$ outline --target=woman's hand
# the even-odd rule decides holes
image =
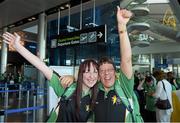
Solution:
[[[67,88],[68,87],[73,83],[75,78],[73,76],[69,75],[64,75],[66,76],[62,76],[60,77],[61,85],[64,87],[62,88]]]
[[[5,32],[2,37],[5,39],[3,41],[8,44],[9,44],[9,46],[15,49],[16,49],[17,52],[29,62],[33,65],[39,70],[40,70],[47,79],[50,80],[52,76],[53,72],[53,70],[46,65],[41,59],[29,51],[22,45],[20,41],[21,37],[16,33],[12,34],[8,32]]]
[[[16,45],[20,44],[20,36],[16,33],[12,34],[8,32],[5,32],[2,37],[5,39],[3,41],[9,45],[15,48],[16,48]]]

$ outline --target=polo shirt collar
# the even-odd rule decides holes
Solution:
[[[103,91],[107,94],[109,91],[114,90],[116,88],[114,86],[116,82],[116,80],[113,86],[111,86],[108,92],[106,90],[105,92],[105,89],[102,83],[100,82],[99,81],[98,88]]]

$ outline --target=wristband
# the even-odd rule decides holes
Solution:
[[[119,33],[123,33],[128,31],[126,29],[124,30],[120,30]]]

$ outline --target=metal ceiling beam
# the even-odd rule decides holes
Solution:
[[[178,42],[180,41],[180,37],[177,36],[179,32],[175,30],[171,27],[166,26],[168,25],[159,24],[161,23],[156,23],[152,21],[148,21],[148,22],[150,25],[150,31],[154,32],[158,32],[157,33],[166,37],[174,40]]]
[[[169,0],[170,2],[171,10],[172,8],[173,12],[180,23],[180,2],[177,0]]]
[[[125,8],[133,2],[136,0],[122,0],[122,2],[120,4],[120,8]]]

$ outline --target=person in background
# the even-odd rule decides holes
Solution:
[[[138,92],[138,88],[137,90],[139,84],[140,78],[140,73],[136,70],[135,69],[134,76],[134,91],[137,97],[137,98],[139,102],[140,97]]]
[[[141,74],[140,76],[140,73],[136,70],[135,69],[134,76],[134,90],[137,92],[137,88],[139,84]],[[138,95],[139,94],[137,94],[137,95]]]
[[[146,76],[145,75],[144,73],[140,73],[139,78],[139,83],[136,90],[138,94],[138,100],[140,107],[140,112],[143,118],[144,120],[145,118],[145,107],[146,103],[145,96],[145,90],[143,86],[143,85],[145,81]]]
[[[177,82],[176,84],[176,79],[173,74],[172,72],[168,72],[167,75],[167,80],[169,81],[172,86],[172,90],[178,90],[179,88]]]
[[[3,82],[5,77],[4,76],[3,72],[0,76],[0,82]]]
[[[116,77],[116,68],[113,61],[109,58],[105,57],[100,59],[99,62],[99,72],[100,82],[98,85],[99,91],[97,95],[97,99],[95,104],[94,113],[95,122],[141,122],[143,121],[141,116],[139,112],[139,107],[137,98],[133,90],[134,84],[133,74],[132,69],[132,53],[129,39],[126,26],[132,14],[131,12],[125,9],[121,9],[117,6],[117,15],[118,31],[120,39],[120,50],[121,58],[120,71],[119,76]]]
[[[89,60],[85,60],[80,66],[77,82],[72,83],[74,78],[70,76],[61,77],[44,63],[41,59],[36,56],[29,51],[22,45],[20,43],[21,38],[20,37],[17,33],[12,34],[8,32],[7,32],[3,34],[4,41],[3,39],[3,41],[11,46],[16,49],[18,53],[19,53],[27,60],[39,70],[43,73],[46,78],[50,81],[50,86],[52,86],[57,96],[61,98],[60,102],[59,113],[52,112],[47,122],[87,122],[91,116],[91,111],[95,101],[96,87],[95,85],[98,79],[98,65],[95,60],[91,59]]]
[[[165,109],[167,110],[158,109],[156,106],[156,118],[157,122],[170,122],[170,120],[171,114],[173,110],[172,101],[172,87],[171,85],[165,78],[164,72],[160,70],[156,71],[153,74],[154,77],[156,78],[157,82],[155,94],[153,95],[156,99],[161,98],[159,99],[164,100],[168,98],[168,101],[169,99],[171,105],[171,109]]]
[[[146,119],[145,122],[156,122],[156,114],[155,110],[156,112],[155,101],[155,97],[153,96],[155,92],[156,88],[156,84],[151,76],[146,76],[145,80],[145,84],[144,82],[143,87],[145,91],[145,100],[146,98],[145,102],[146,106],[145,104],[146,115]]]

